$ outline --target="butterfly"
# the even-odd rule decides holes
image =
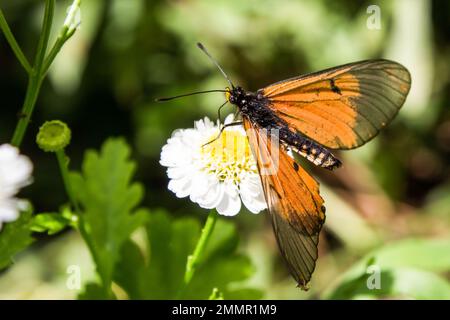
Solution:
[[[247,91],[240,87],[234,85],[218,63],[212,57],[202,44],[198,43],[198,47],[210,58],[231,85],[224,90],[212,90],[196,92],[191,94],[210,92],[225,92],[227,102],[236,106],[242,120],[222,126],[222,130],[229,126],[242,124],[246,130],[248,140],[258,167],[267,206],[271,216],[274,233],[281,253],[291,274],[300,288],[307,290],[318,258],[318,245],[320,232],[325,221],[325,210],[324,201],[319,192],[319,184],[289,153],[297,153],[315,165],[331,170],[341,167],[341,161],[329,150],[347,150],[359,147],[372,139],[394,118],[405,101],[410,89],[411,79],[409,71],[397,62],[381,59],[362,61],[343,65],[277,82],[254,92]],[[162,101],[187,95],[158,99]]]

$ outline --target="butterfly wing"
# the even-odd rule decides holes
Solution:
[[[259,91],[270,100],[269,107],[294,130],[298,131],[327,147],[334,149],[351,149],[360,146],[373,138],[385,126],[393,119],[404,102],[409,91],[411,82],[411,78],[407,69],[398,63],[387,60],[368,60],[341,66],[275,83]]]
[[[305,289],[313,273],[318,255],[318,246],[319,233],[325,220],[325,211],[324,202],[319,193],[319,184],[287,154],[284,147],[279,147],[264,130],[251,123],[249,118],[243,117],[244,124],[251,147],[257,163],[269,212],[272,218],[273,227],[280,250],[293,276],[301,288]]]

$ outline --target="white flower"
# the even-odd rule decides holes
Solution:
[[[81,3],[81,0],[74,0],[72,4],[67,8],[67,14],[63,25],[68,28],[68,33],[71,33],[81,25],[81,11],[80,7]]]
[[[0,145],[0,231],[4,222],[10,222],[15,220],[18,218],[20,211],[25,210],[27,205],[26,201],[15,198],[15,195],[18,193],[19,189],[27,185],[31,182],[32,163],[26,156],[20,155],[18,149],[8,144]]]
[[[180,198],[189,196],[191,201],[197,203],[203,208],[210,209],[215,208],[220,215],[235,216],[241,209],[241,201],[250,212],[257,213],[266,208],[266,204],[259,175],[257,169],[256,163],[250,149],[244,128],[240,126],[227,127],[221,134],[219,139],[214,140],[220,132],[220,127],[205,117],[204,119],[195,122],[195,127],[191,129],[181,129],[175,131],[162,149],[160,164],[167,167],[167,173],[170,180],[168,188]],[[226,118],[225,123],[233,122],[233,114]]]

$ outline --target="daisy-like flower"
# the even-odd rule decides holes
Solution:
[[[201,208],[211,209],[215,208],[220,215],[235,216],[241,210],[241,202],[251,213],[258,213],[266,208],[266,204],[255,160],[250,149],[244,128],[240,126],[227,127],[216,140],[220,130],[219,123],[215,124],[206,117],[202,120],[196,121],[194,128],[176,130],[162,149],[160,164],[167,167],[167,173],[170,180],[168,188],[180,198],[189,196],[191,201],[199,204]],[[225,124],[233,122],[233,115],[229,115],[225,120]]]
[[[15,198],[15,196],[21,188],[31,183],[32,163],[26,156],[20,155],[18,149],[8,144],[0,145],[0,231],[3,223],[17,220],[19,213],[27,208],[27,202],[23,200]]]

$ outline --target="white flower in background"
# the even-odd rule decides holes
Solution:
[[[220,131],[219,124],[216,125],[206,117],[203,120],[195,121],[195,127],[191,129],[181,129],[175,131],[162,149],[160,164],[167,167],[167,173],[170,180],[168,188],[180,198],[189,196],[191,201],[197,203],[203,208],[210,209],[215,208],[220,215],[235,216],[241,209],[241,201],[250,212],[257,213],[266,208],[266,204],[259,175],[257,169],[256,163],[250,149],[244,128],[240,126],[234,126],[226,128],[218,139],[212,142],[218,135]],[[233,121],[233,114],[225,119],[225,124]]]
[[[23,200],[14,197],[18,193],[19,189],[27,185],[31,182],[32,163],[26,156],[20,155],[18,149],[8,144],[4,144],[0,146],[0,231],[4,222],[10,222],[15,220],[18,218],[20,211],[24,210],[27,206],[27,202]]]
[[[67,14],[63,25],[68,28],[68,33],[71,33],[81,25],[81,9],[80,11],[81,0],[74,0],[72,4],[67,8]]]

